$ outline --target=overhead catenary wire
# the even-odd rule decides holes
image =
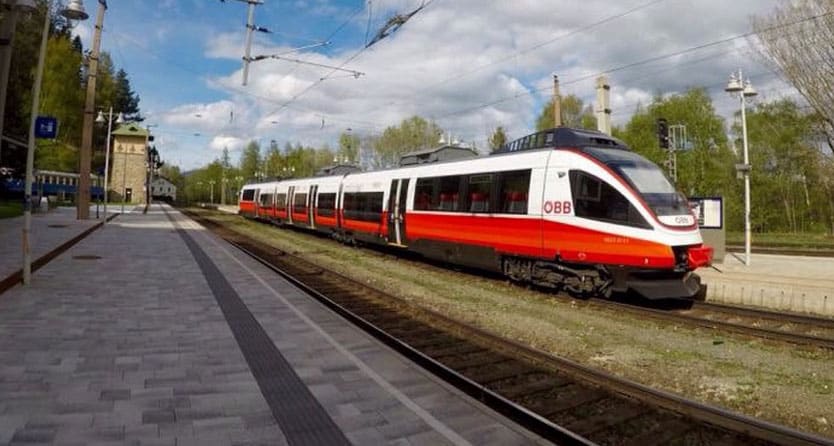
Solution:
[[[630,69],[658,61],[675,57],[708,48],[729,43],[742,38],[746,38],[759,33],[785,28],[809,21],[816,20],[834,13],[834,10],[811,16],[788,23],[773,26],[759,31],[752,31],[709,42],[668,53],[613,67],[591,74],[583,76],[560,83],[562,86],[574,84],[601,76]],[[531,89],[514,95],[501,98],[488,102],[453,111],[439,116],[440,119],[474,111],[527,96],[531,96],[539,92],[551,89],[551,85],[544,87]]]
[[[434,88],[476,73],[486,68],[512,60],[516,60],[518,56],[522,56],[554,43],[572,36],[586,32],[605,24],[619,19],[667,0],[652,0],[624,11],[601,19],[595,22],[585,25],[521,50],[513,52],[501,57],[496,60],[479,65],[467,71],[459,71],[454,75],[431,84],[423,88],[408,98],[417,97]],[[401,101],[395,101],[388,104],[389,105],[400,103]]]
[[[269,114],[274,114],[279,112],[297,100],[308,92],[315,88],[349,63],[356,59],[370,47],[370,45],[366,45],[349,57],[334,69],[329,72],[315,82],[310,85],[281,105],[280,107]],[[427,7],[436,0],[430,0],[423,3],[419,9],[421,10]]]

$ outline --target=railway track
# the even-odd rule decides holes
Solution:
[[[589,304],[596,305],[672,323],[681,323],[693,326],[708,328],[771,340],[818,348],[834,349],[834,319],[823,318],[794,314],[790,314],[740,307],[703,302],[695,302],[689,309],[658,309],[618,302],[599,300]]]
[[[561,444],[619,444],[755,445],[776,444],[795,445],[834,444],[829,440],[672,395],[537,350],[428,310],[416,307],[400,299],[284,252],[267,248],[210,220],[191,215],[206,227],[391,346],[459,388],[544,437]]]
[[[834,249],[828,248],[821,248],[817,249],[811,248],[774,247],[764,247],[760,246],[751,248],[751,253],[762,254],[785,255],[795,256],[814,257],[834,257]],[[728,245],[726,248],[727,252],[740,253],[744,253],[744,245]]]

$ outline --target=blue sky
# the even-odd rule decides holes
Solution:
[[[457,138],[484,147],[487,136],[501,124],[513,138],[529,133],[543,101],[549,99],[552,73],[559,73],[563,94],[575,94],[592,104],[595,75],[610,69],[748,32],[752,15],[766,14],[778,0],[587,0],[516,0],[512,1],[434,0],[392,35],[361,53],[369,28],[372,36],[392,14],[409,12],[420,6],[423,0],[266,0],[256,8],[255,23],[276,32],[256,35],[252,55],[278,54],[331,37],[331,44],[286,55],[299,59],[361,71],[360,78],[318,67],[277,60],[253,62],[247,87],[240,85],[247,4],[236,0],[109,0],[101,46],[128,73],[148,122],[156,125],[157,145],[166,161],[189,169],[209,163],[227,146],[234,160],[247,141],[336,145],[338,135],[348,129],[362,137],[378,134],[414,113],[433,120]],[[696,84],[710,87],[717,109],[729,117],[737,105],[720,90],[732,69],[744,68],[767,99],[794,93],[758,61],[750,39],[743,38],[610,74],[615,124],[625,122],[637,103],[647,103],[656,92],[674,93]],[[97,2],[88,0],[84,4],[92,17],[75,28],[88,48]]]

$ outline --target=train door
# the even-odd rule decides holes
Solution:
[[[315,219],[314,221],[315,213],[315,208],[317,191],[318,185],[312,185],[309,192],[308,197],[308,205],[307,209],[308,215],[308,220],[310,228],[315,228]]]
[[[294,200],[294,194],[295,186],[290,186],[287,193],[287,221],[292,224],[293,222],[292,212],[293,208],[292,208]]]
[[[405,222],[406,198],[408,189],[409,179],[392,180],[389,195],[387,225],[388,243],[400,246],[405,246],[406,242],[405,233]]]

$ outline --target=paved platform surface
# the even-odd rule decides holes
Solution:
[[[750,265],[744,265],[744,254],[728,253],[722,264],[716,265],[721,272],[708,268],[699,269],[698,273],[708,286],[707,300],[717,302],[750,305],[774,309],[834,316],[834,258],[789,256],[765,254],[752,254]]]
[[[432,377],[311,300],[261,265],[249,259],[170,208],[157,205],[146,215],[139,213],[123,215],[85,239],[35,273],[31,287],[16,286],[0,296],[0,444],[200,444],[314,444],[299,440],[305,433],[287,422],[296,410],[319,414],[334,424],[346,440],[354,444],[438,445],[443,444],[511,445],[544,442]],[[284,382],[263,382],[263,370],[252,362],[253,351],[242,351],[240,341],[256,335],[252,322],[263,331],[295,377],[315,400],[315,404],[297,408],[294,394],[280,394]],[[237,298],[252,320],[228,312],[228,303]],[[216,268],[222,278],[206,278],[206,268]],[[265,347],[253,355],[267,357],[273,354]]]
[[[90,220],[76,220],[76,208],[64,207],[56,208],[47,212],[33,213],[30,240],[32,259],[35,260],[102,221],[95,219],[95,206],[91,206]],[[22,244],[23,216],[5,219],[0,219],[0,281],[22,268]],[[117,210],[109,206],[108,213],[112,215]],[[103,210],[100,210],[99,216],[104,219]]]

